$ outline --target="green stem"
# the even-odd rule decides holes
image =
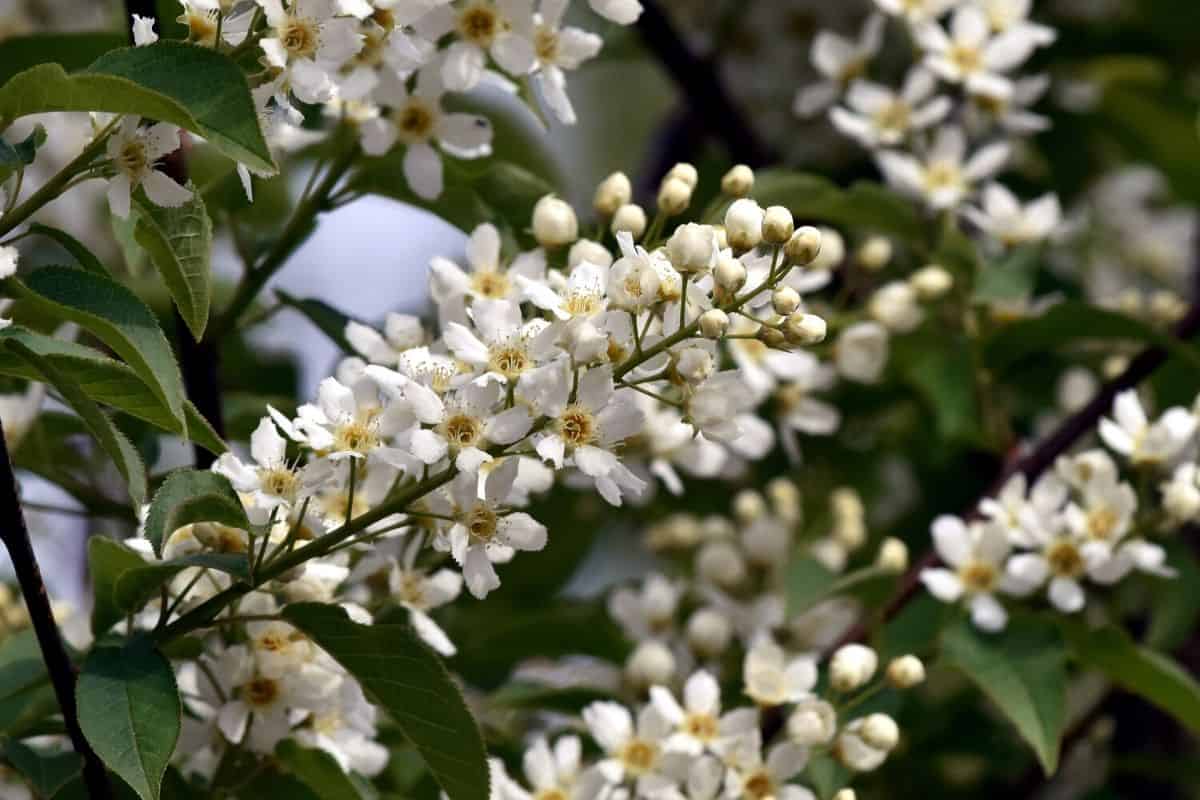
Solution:
[[[81,153],[47,181],[24,202],[11,209],[0,220],[0,236],[8,233],[46,205],[60,196],[74,177],[88,168],[96,155],[103,151],[109,134],[119,117],[103,129]]]

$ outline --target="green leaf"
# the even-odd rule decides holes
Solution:
[[[349,180],[348,188],[353,191],[380,195],[428,210],[463,231],[469,232],[481,223],[492,222],[514,237],[518,237],[530,227],[533,207],[541,197],[554,192],[554,187],[528,170],[507,162],[493,162],[480,172],[467,166],[465,162],[445,160],[444,192],[434,201],[419,197],[409,189],[403,170],[404,150],[400,150],[381,157],[364,159],[360,168]]]
[[[4,747],[4,756],[28,781],[40,797],[51,797],[81,771],[82,761],[79,755],[72,751],[47,753],[36,750],[17,741],[11,741]]]
[[[128,365],[118,362],[86,346],[12,326],[0,332],[0,342],[9,337],[17,340],[78,382],[87,395],[97,401],[154,425],[168,432],[185,437],[216,454],[226,451],[226,445],[190,401],[185,401],[184,410],[187,423],[186,429],[155,394]],[[25,361],[0,347],[0,374],[40,381],[40,373]]]
[[[65,249],[83,269],[107,277],[110,273],[93,253],[73,236],[60,229],[35,222],[30,224],[28,229],[30,233],[39,234],[52,239]]]
[[[144,502],[147,490],[145,467],[135,447],[105,414],[74,378],[54,365],[50,360],[41,356],[15,338],[9,337],[0,340],[3,345],[25,361],[40,374],[40,379],[56,388],[63,398],[80,417],[102,448],[113,461],[125,480],[135,508]]]
[[[610,691],[583,685],[563,687],[524,682],[509,682],[491,695],[488,702],[493,706],[504,709],[521,709],[557,711],[570,714],[578,714],[586,706],[595,701],[616,699]]]
[[[970,345],[966,340],[949,332],[931,332],[931,334],[901,339],[896,342],[894,360],[905,381],[920,395],[932,412],[937,434],[943,440],[972,440],[983,430]]]
[[[112,589],[113,603],[124,613],[140,610],[159,588],[181,571],[188,568],[206,568],[225,573],[244,581],[249,581],[250,575],[248,556],[243,553],[200,553],[173,560],[155,563],[142,562],[138,565],[119,574]]]
[[[1041,315],[1012,323],[999,330],[984,346],[984,358],[989,367],[998,371],[1010,368],[1026,357],[1038,355],[1063,346],[1089,340],[1131,340],[1157,345],[1166,349],[1173,355],[1195,367],[1200,367],[1200,352],[1193,346],[1185,343],[1139,320],[1078,301],[1067,301],[1053,306]]]
[[[801,613],[827,596],[837,582],[837,576],[817,560],[807,555],[802,555],[791,559],[785,579],[787,617],[790,618]]]
[[[997,706],[1034,750],[1046,774],[1051,776],[1057,769],[1061,739],[1066,719],[1066,651],[1062,636],[1053,624],[1032,618],[1024,617],[1011,620],[1006,630],[998,635],[978,632],[967,620],[961,620],[943,633],[941,644],[944,659],[972,680]]]
[[[93,536],[88,541],[88,569],[92,579],[94,599],[91,620],[91,629],[94,636],[98,638],[126,616],[127,610],[117,604],[115,594],[117,580],[125,572],[145,566],[145,560],[133,550],[118,542],[103,536]]]
[[[86,660],[80,673],[76,689],[80,726],[90,745],[109,768],[133,788],[143,800],[158,800],[163,777],[180,732],[181,722],[181,704],[174,673],[169,662],[143,640],[124,647],[102,646],[95,649]]]
[[[1074,656],[1084,664],[1100,671],[1111,681],[1144,698],[1175,718],[1195,734],[1200,734],[1200,683],[1182,667],[1168,656],[1137,644],[1121,628],[1109,627],[1090,630],[1083,624],[1064,621],[1063,628]]]
[[[1156,581],[1150,591],[1152,616],[1144,641],[1146,645],[1161,651],[1175,651],[1186,643],[1200,621],[1200,592],[1179,591],[1180,586],[1200,586],[1200,565],[1192,552],[1189,544],[1183,541],[1166,542],[1167,564],[1179,573],[1173,581]]]
[[[38,124],[28,136],[20,142],[11,144],[0,135],[0,184],[9,177],[12,173],[33,163],[37,150],[45,143],[47,134],[43,125]]]
[[[342,608],[309,603],[286,606],[282,616],[312,639],[360,682],[366,694],[390,714],[409,740],[416,746],[435,778],[451,800],[486,800],[489,796],[489,775],[484,747],[478,727],[441,660],[418,638],[409,625],[385,623],[365,626],[352,622]]]
[[[50,266],[36,270],[28,276],[24,285],[12,278],[7,281],[25,299],[36,304],[52,315],[77,323],[95,335],[121,357],[155,393],[176,419],[184,421],[183,407],[185,396],[182,378],[171,348],[152,311],[128,288],[108,278],[88,272],[67,267]]]
[[[144,533],[157,555],[161,556],[164,542],[178,528],[198,522],[213,522],[248,531],[251,526],[238,496],[226,478],[211,471],[182,469],[170,474],[153,497],[144,528]]]
[[[284,767],[298,778],[322,800],[354,800],[363,797],[348,775],[344,773],[335,759],[323,750],[303,748],[294,739],[284,739],[276,749],[276,756]]]
[[[39,644],[32,630],[27,629],[6,637],[0,644],[0,734],[18,736],[30,725],[58,711],[58,707],[43,660]]]
[[[987,303],[995,301],[1019,301],[1030,297],[1033,291],[1041,256],[1040,246],[1026,245],[1014,249],[1000,261],[988,263],[981,268],[977,277],[972,294],[972,300],[981,303]]]
[[[348,322],[353,321],[351,317],[335,308],[322,300],[309,298],[298,298],[278,288],[275,293],[280,303],[295,310],[304,316],[345,353],[356,353],[345,337],[345,329]]]
[[[215,50],[175,41],[161,40],[151,45],[106,52],[84,70],[70,75],[59,64],[40,64],[15,75],[0,88],[0,119],[12,120],[22,116],[52,111],[101,111],[119,114],[134,114],[178,125],[201,136],[225,154],[255,170],[274,173],[276,169],[266,144],[244,73],[230,57]]]
[[[84,33],[39,33],[34,35],[16,36],[0,41],[0,85],[18,73],[47,62],[55,62],[68,71],[82,69],[107,52],[128,45],[127,35],[122,32],[88,32]]]
[[[174,302],[195,340],[201,340],[208,321],[212,293],[210,259],[212,243],[212,226],[201,195],[189,184],[193,192],[191,200],[176,208],[160,207],[138,196],[135,229],[135,239],[144,249],[159,272]]]
[[[766,170],[756,172],[754,197],[762,206],[779,205],[787,207],[800,222],[818,222],[895,236],[909,243],[920,242],[925,234],[926,224],[912,202],[875,183],[859,181],[844,190],[821,176],[782,170]]]

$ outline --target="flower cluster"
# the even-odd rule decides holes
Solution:
[[[944,566],[922,570],[921,579],[930,592],[943,602],[962,602],[969,608],[973,622],[983,630],[996,631],[1006,627],[1008,615],[998,596],[1026,597],[1044,588],[1053,608],[1068,614],[1080,611],[1086,604],[1085,584],[1113,585],[1135,571],[1166,577],[1174,576],[1161,546],[1145,538],[1157,528],[1167,529],[1200,518],[1200,491],[1197,487],[1196,445],[1197,419],[1193,411],[1180,407],[1169,408],[1157,420],[1149,420],[1134,390],[1129,390],[1116,397],[1112,417],[1100,421],[1099,438],[1131,468],[1149,476],[1162,475],[1156,496],[1123,480],[1117,460],[1100,448],[1060,457],[1053,470],[1029,486],[1021,473],[1010,479],[995,497],[980,501],[977,520],[968,521],[952,516],[941,516],[931,525],[935,549]]]
[[[1024,206],[1003,184],[986,183],[1007,164],[1012,150],[1012,140],[1044,129],[1049,121],[1030,110],[1050,86],[1047,76],[1018,76],[1018,71],[1036,49],[1054,42],[1055,30],[1030,20],[1031,0],[923,0],[919,2],[875,0],[879,10],[867,19],[859,36],[851,41],[831,32],[821,32],[814,41],[811,60],[826,80],[800,91],[795,108],[805,115],[833,106],[828,115],[836,128],[872,151],[889,185],[922,201],[931,210],[961,214],[989,241],[1005,247],[1044,240],[1061,224],[1058,199],[1050,193]],[[896,89],[868,77],[875,57],[879,52],[889,17],[903,27],[914,46],[912,63]]]

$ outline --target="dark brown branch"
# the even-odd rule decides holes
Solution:
[[[49,677],[62,713],[65,728],[74,749],[83,758],[83,779],[92,800],[108,800],[112,795],[105,767],[88,743],[79,725],[75,693],[75,670],[55,622],[44,582],[32,546],[19,501],[19,491],[7,448],[2,421],[0,424],[0,537],[9,555],[25,602],[29,618],[39,644]]]
[[[642,0],[643,11],[636,25],[648,51],[657,58],[684,95],[690,118],[701,124],[706,132],[723,143],[731,158],[754,167],[766,166],[776,160],[774,155],[733,101],[721,80],[714,62],[693,53],[656,0]]]
[[[1099,419],[1109,411],[1116,395],[1139,384],[1167,360],[1169,354],[1164,348],[1155,346],[1142,350],[1121,374],[1105,384],[1086,406],[1066,419],[1048,436],[1043,439],[1026,455],[1014,461],[1001,471],[984,497],[992,496],[1009,478],[1021,472],[1031,484],[1080,438],[1096,428]],[[881,624],[892,620],[913,597],[920,586],[921,571],[938,564],[938,556],[930,549],[902,577],[896,592],[884,608]],[[1200,330],[1200,302],[1191,306],[1186,315],[1171,329],[1172,335],[1181,340],[1189,339]],[[869,632],[864,620],[854,626],[835,643],[829,653],[847,643],[865,640]],[[978,501],[963,513],[969,517],[975,514]]]

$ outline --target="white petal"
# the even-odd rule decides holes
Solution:
[[[406,180],[415,193],[426,199],[435,199],[441,195],[443,187],[443,174],[441,157],[433,147],[428,144],[419,143],[409,145],[405,154],[403,163]]]

